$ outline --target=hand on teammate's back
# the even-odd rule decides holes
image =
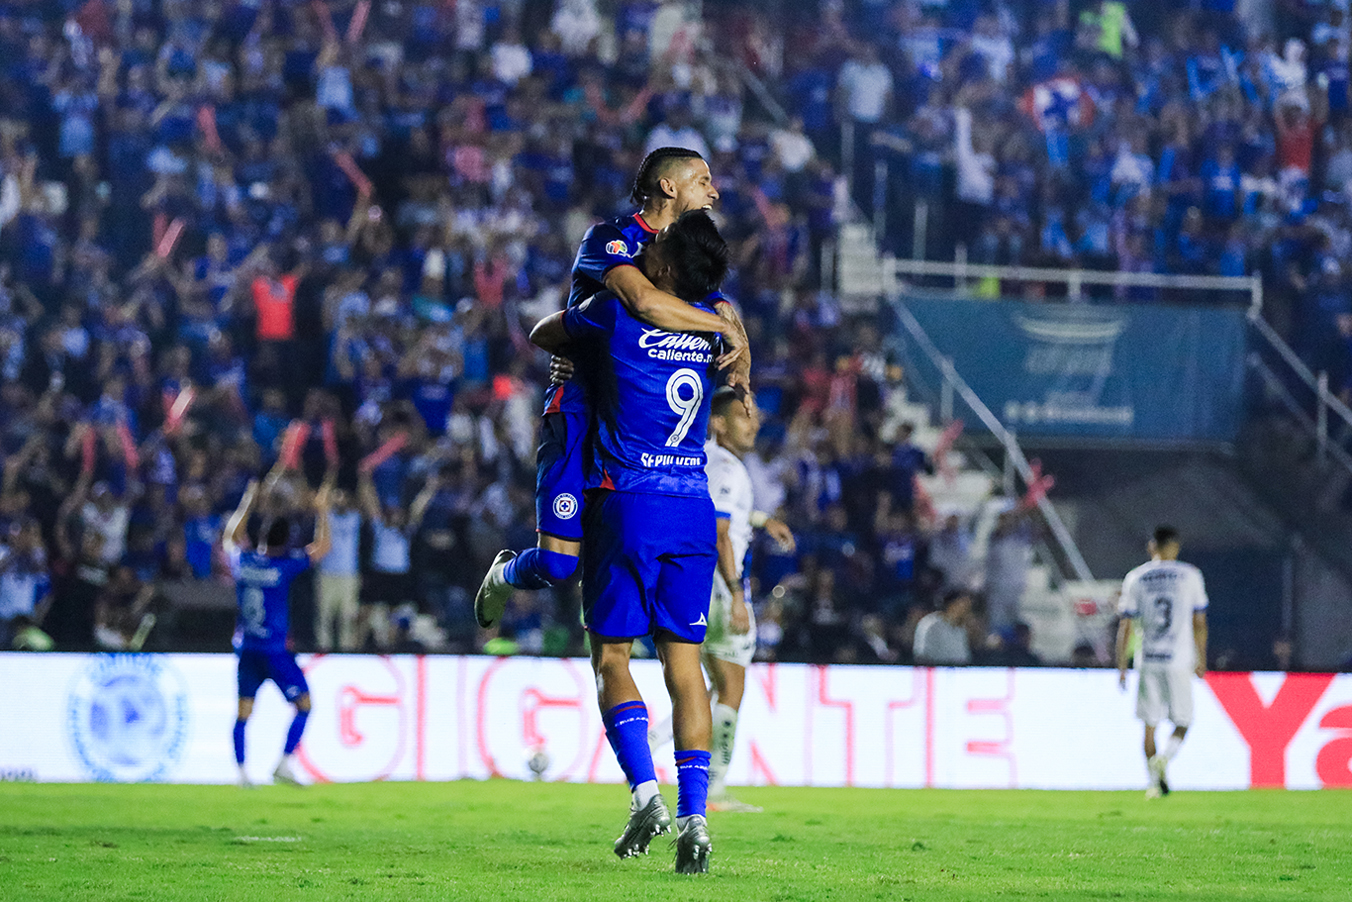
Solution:
[[[567,358],[556,355],[551,356],[549,374],[551,383],[555,385],[561,385],[571,380],[575,371],[574,363]]]

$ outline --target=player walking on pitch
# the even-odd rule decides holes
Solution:
[[[299,785],[290,761],[306,724],[311,705],[308,684],[288,644],[289,620],[289,591],[293,580],[322,559],[330,551],[329,524],[329,484],[322,486],[314,498],[316,521],[314,540],[302,551],[289,551],[290,524],[284,516],[275,517],[267,528],[258,551],[242,550],[247,538],[247,525],[259,493],[258,480],[252,480],[224,530],[224,546],[236,585],[239,611],[234,643],[238,658],[238,716],[232,733],[240,786],[251,786],[245,771],[245,726],[252,712],[257,691],[270,678],[296,710],[287,734],[283,754],[273,774],[276,781]]]
[[[1206,610],[1208,601],[1201,572],[1192,565],[1177,560],[1181,545],[1178,533],[1172,526],[1157,526],[1148,545],[1151,561],[1132,570],[1124,579],[1119,606],[1120,621],[1116,647],[1120,686],[1125,688],[1128,657],[1134,630],[1142,630],[1138,660],[1139,681],[1136,714],[1144,723],[1144,750],[1149,772],[1148,799],[1168,794],[1167,764],[1176,755],[1191,723],[1193,708],[1191,676],[1205,677],[1207,633]],[[1162,753],[1157,750],[1156,728],[1166,717],[1175,727]]]
[[[641,211],[594,225],[585,236],[575,260],[567,306],[571,308],[601,291],[611,292],[631,316],[667,332],[722,333],[730,350],[720,358],[719,367],[733,367],[728,381],[748,387],[750,361],[744,330],[732,306],[718,295],[715,304],[697,308],[655,286],[638,265],[637,254],[659,232],[690,210],[710,209],[719,196],[707,164],[698,153],[681,148],[661,148],[649,153],[640,166],[631,195]],[[506,549],[498,553],[475,598],[475,611],[479,626],[488,628],[498,621],[513,589],[542,590],[569,578],[576,569],[582,541],[585,440],[588,428],[588,407],[581,384],[567,381],[548,388],[537,461],[537,547],[518,554]]]
[[[795,549],[794,537],[786,524],[754,509],[751,478],[741,459],[753,449],[760,425],[759,413],[753,402],[743,403],[736,388],[724,387],[714,395],[710,421],[710,440],[706,443],[708,486],[717,515],[718,564],[712,587],[708,628],[701,656],[711,684],[712,742],[710,770],[709,809],[717,811],[758,812],[761,808],[738,801],[727,792],[726,779],[733,752],[740,705],[744,693],[746,669],[753,659],[756,642],[754,613],[748,599],[750,547],[754,528],[764,528],[787,552]]]
[[[717,560],[715,516],[708,490],[704,451],[716,358],[714,336],[666,332],[648,327],[628,313],[613,293],[605,292],[538,323],[531,340],[552,353],[570,345],[594,420],[583,567],[584,620],[590,634],[592,660],[605,730],[632,791],[629,823],[613,848],[621,858],[646,851],[652,837],[668,830],[671,819],[658,788],[649,745],[647,709],[628,667],[634,639],[653,636],[672,704],[678,789],[676,872],[707,872],[711,843],[705,819],[710,759],[710,710],[700,665],[700,643],[705,639],[710,589]],[[701,305],[726,275],[728,248],[703,210],[686,213],[644,247],[639,264],[655,286]]]

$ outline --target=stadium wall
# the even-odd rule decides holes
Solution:
[[[759,664],[750,670],[731,782],[741,784],[965,788],[1138,789],[1145,783],[1138,724],[1134,719],[1134,676],[1121,692],[1114,671],[1046,669],[943,669]],[[574,659],[320,655],[300,658],[312,687],[313,711],[299,756],[310,779],[336,781],[530,778],[528,760],[538,748],[546,751],[548,780],[620,782],[621,776],[604,738],[587,661]],[[235,663],[232,655],[85,655],[0,653],[0,778],[12,780],[230,783],[236,775],[229,736],[235,708]],[[1227,672],[1195,683],[1196,717],[1188,739],[1170,771],[1176,789],[1315,788],[1352,785],[1352,675]],[[283,741],[291,710],[270,684],[260,693],[248,735],[251,777],[266,781]],[[657,663],[639,660],[634,674],[657,719],[668,715]],[[669,746],[658,755],[660,778],[672,780]]]

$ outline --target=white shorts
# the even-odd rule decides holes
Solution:
[[[715,578],[712,591],[706,636],[703,646],[704,655],[728,662],[746,668],[752,663],[756,645],[756,625],[754,612],[750,603],[746,604],[750,627],[746,634],[736,634],[731,631],[730,622],[731,594],[725,589],[721,578]]]
[[[1139,671],[1138,694],[1136,714],[1145,724],[1154,727],[1167,718],[1175,727],[1190,727],[1193,712],[1192,683],[1193,671],[1175,666],[1166,666],[1143,664]]]

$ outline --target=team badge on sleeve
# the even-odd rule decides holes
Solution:
[[[619,256],[630,257],[631,255],[627,243],[621,240],[613,240],[607,244],[605,249],[607,254],[614,256]]]
[[[569,493],[564,493],[555,497],[553,504],[553,512],[559,519],[566,520],[570,519],[577,514],[579,506],[576,497]]]

